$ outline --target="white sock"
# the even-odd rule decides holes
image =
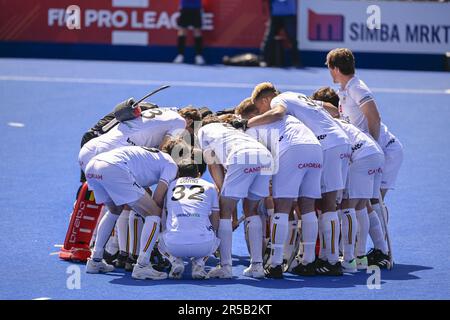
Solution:
[[[298,235],[298,221],[296,220],[292,220],[288,222],[288,235],[285,242],[284,247],[284,251],[283,255],[284,255],[283,259],[286,260],[290,259],[295,249],[295,241]]]
[[[114,228],[116,222],[119,217],[119,215],[112,214],[111,212],[107,211],[100,222],[98,227],[96,240],[92,256],[93,260],[101,260],[103,257],[104,248]]]
[[[248,233],[249,243],[251,254],[251,264],[258,263],[262,263],[263,259],[262,258],[262,233],[261,220],[259,216],[251,216],[246,218]]]
[[[315,259],[315,252],[316,244],[318,233],[318,220],[315,212],[312,212],[301,215],[302,235],[302,241],[304,250],[303,255],[303,264],[307,264],[313,262]]]
[[[218,237],[221,241],[219,246],[220,254],[221,265],[223,266],[227,265],[231,266],[232,264],[232,223],[231,219],[220,219],[218,233]]]
[[[142,266],[147,266],[150,262],[150,256],[157,239],[158,239],[160,227],[160,216],[146,216],[141,235],[140,247],[140,251],[138,259],[138,263]]]
[[[382,225],[382,229],[385,241],[386,239],[386,230],[385,226],[382,222],[383,216],[383,212],[380,203],[375,203],[377,204],[373,204],[372,207],[374,209],[378,216],[379,220]],[[387,225],[388,221],[388,220],[386,216],[384,217]],[[387,211],[386,207],[385,208]]]
[[[373,211],[369,214],[370,226],[369,233],[372,240],[375,248],[379,249],[384,252],[383,253],[387,254],[388,250],[386,242],[384,238],[384,235],[380,221],[375,211]]]
[[[133,255],[138,255],[140,246],[140,237],[142,232],[143,224],[144,224],[142,218],[137,214],[133,211],[130,211],[129,222],[129,252]]]
[[[284,245],[288,236],[289,226],[289,215],[286,213],[275,213],[271,220],[271,232],[272,250],[271,265],[274,267],[278,265],[281,265],[283,261]]]
[[[332,264],[336,263],[339,259],[339,236],[340,232],[339,219],[337,212],[333,211],[334,212],[327,212],[323,213],[322,222],[322,230],[325,244],[326,248],[325,247],[326,256],[327,260]]]
[[[105,246],[105,251],[109,253],[111,255],[118,253],[119,249],[118,239],[117,232],[117,223],[116,223],[107,242]]]
[[[124,209],[120,215],[117,221],[117,227],[119,246],[119,250],[123,252],[129,252],[129,230],[128,226],[129,222],[130,210],[126,210]]]
[[[365,208],[361,210],[356,210],[356,216],[358,223],[357,237],[356,248],[356,255],[358,256],[362,256],[366,255],[366,245],[369,232],[369,229],[370,223],[367,211],[367,209]]]
[[[356,212],[354,208],[349,208],[351,209],[346,209],[342,210],[342,219],[341,226],[342,230],[341,237],[341,242],[343,246],[344,261],[352,261],[355,257],[355,246],[358,223],[357,224]]]

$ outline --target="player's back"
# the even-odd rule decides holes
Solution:
[[[121,147],[126,146],[135,146],[158,147],[166,134],[174,135],[178,130],[181,134],[185,127],[185,120],[176,112],[169,109],[155,108],[143,111],[142,116],[135,119],[123,122],[113,128],[108,132],[98,137],[93,139],[86,144],[87,148],[93,148],[97,150],[97,154]]]
[[[346,133],[352,146],[352,160],[356,160],[375,153],[383,154],[383,152],[378,144],[368,135],[354,125],[349,123],[344,120],[335,119]]]
[[[98,155],[93,159],[104,161],[111,164],[116,165],[131,173],[134,177],[136,181],[140,186],[147,187],[156,183],[160,180],[164,180],[169,184],[175,177],[177,173],[177,166],[176,164],[169,154],[162,152],[157,149],[137,146],[125,146]]]
[[[271,107],[273,108],[277,105],[282,105],[287,109],[286,113],[295,117],[304,123],[309,128],[313,131],[319,141],[324,149],[331,148],[335,146],[348,143],[348,139],[346,135],[339,126],[337,126],[333,119],[320,104],[301,93],[291,92],[284,92],[274,98],[271,103]]]
[[[207,149],[212,149],[222,165],[227,165],[236,161],[236,157],[243,153],[249,153],[263,151],[268,152],[266,148],[254,138],[239,130],[234,128],[230,125],[225,123],[211,123],[202,127],[198,132],[198,139],[200,147],[204,150]]]
[[[214,233],[209,218],[212,211],[218,211],[219,207],[217,190],[213,184],[201,178],[182,177],[175,180],[170,184],[166,198],[166,205],[167,215],[166,228],[169,233],[177,233],[176,238],[185,243],[189,242],[191,243],[200,242],[206,238],[214,235]],[[186,235],[180,237],[181,233]]]
[[[310,129],[298,119],[290,115],[285,115],[283,119],[264,125],[249,128],[246,132],[266,146],[273,153],[275,148],[278,148],[280,155],[292,145],[300,145],[313,144],[320,145],[319,141]]]

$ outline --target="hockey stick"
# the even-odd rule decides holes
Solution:
[[[382,222],[384,226],[385,234],[386,239],[388,247],[389,265],[386,269],[391,270],[393,268],[394,264],[392,250],[392,248],[389,234],[388,227],[386,219],[387,215],[387,211],[381,195],[379,197],[379,202],[382,212]]]

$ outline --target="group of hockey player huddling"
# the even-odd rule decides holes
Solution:
[[[86,267],[88,273],[111,272],[116,268],[125,268],[136,279],[181,279],[185,266],[184,258],[189,258],[192,264],[192,279],[232,278],[232,233],[244,220],[245,238],[250,256],[249,266],[242,272],[244,276],[256,278],[283,278],[284,271],[301,276],[332,275],[355,272],[373,265],[384,269],[392,266],[387,226],[388,215],[383,202],[386,191],[393,188],[403,157],[402,145],[382,122],[372,92],[355,74],[355,61],[350,50],[340,48],[328,52],[326,63],[334,82],[342,85],[337,93],[329,87],[319,89],[310,96],[296,92],[279,92],[271,82],[257,84],[249,96],[230,110],[214,113],[206,108],[187,107],[180,109],[159,107],[147,102],[136,103],[131,99],[119,104],[114,111],[86,134],[79,156],[79,162],[89,188],[94,192],[96,203],[104,205],[104,212],[98,224],[91,254]],[[204,263],[213,255],[221,261],[207,273]],[[117,236],[118,252],[114,255],[107,247]],[[201,178],[208,168],[213,184]],[[242,199],[243,217],[238,218],[237,205]],[[374,247],[367,253],[367,242],[370,235]]]

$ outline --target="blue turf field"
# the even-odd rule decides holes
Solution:
[[[139,97],[163,83],[174,86],[150,100],[162,105],[183,106],[190,104],[220,108],[234,105],[249,95],[254,84],[263,81],[272,81],[282,90],[296,90],[309,94],[317,87],[332,84],[326,68],[314,68],[301,70],[283,69],[238,68],[217,66],[198,67],[194,66],[148,63],[0,59],[0,238],[1,244],[0,299],[31,299],[45,297],[56,299],[387,299],[450,299],[450,229],[447,199],[450,195],[450,147],[448,131],[450,120],[450,77],[449,73],[360,70],[359,75],[374,91],[383,120],[402,142],[405,148],[405,159],[398,181],[398,188],[386,197],[391,215],[390,228],[396,263],[395,270],[382,272],[381,290],[369,290],[365,284],[369,275],[362,273],[333,278],[301,278],[289,275],[283,281],[247,279],[241,275],[248,256],[241,227],[235,232],[233,246],[235,279],[231,281],[135,281],[122,272],[105,275],[86,275],[81,264],[81,290],[69,290],[66,286],[68,262],[61,262],[53,252],[59,250],[54,245],[63,243],[78,182],[79,171],[77,161],[81,134],[119,102],[130,96]],[[21,127],[10,123],[23,123]]]

